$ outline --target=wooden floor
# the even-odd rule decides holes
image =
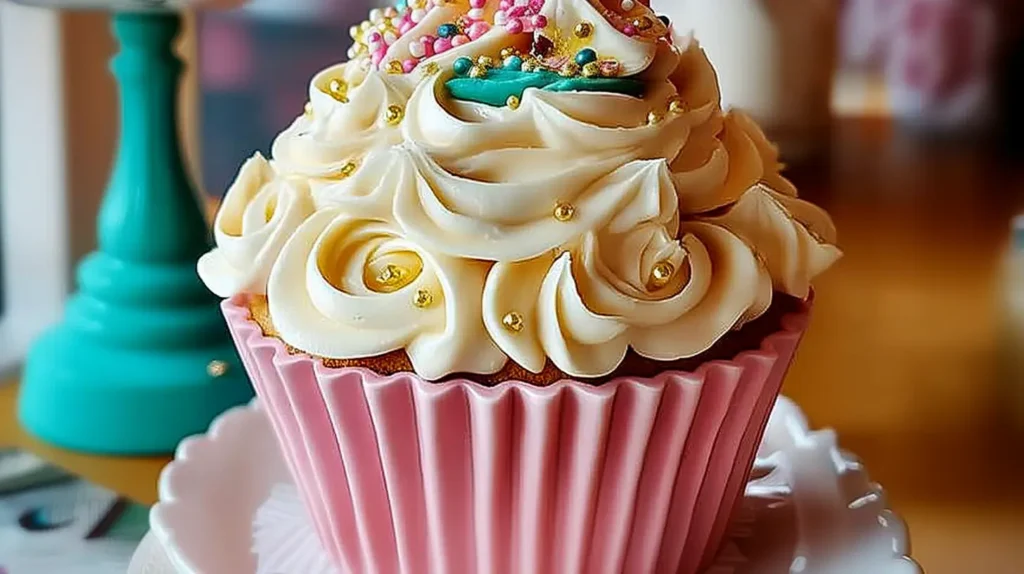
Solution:
[[[836,427],[843,445],[862,457],[874,477],[887,488],[892,505],[909,521],[916,556],[929,574],[1024,573],[1024,423],[1013,426],[1013,412],[1024,422],[1024,362],[1016,372],[1001,366],[1002,349],[1011,347],[1001,267],[1012,215],[1024,209],[1024,165],[1010,165],[982,147],[951,143],[923,145],[893,130],[884,120],[843,121],[837,126],[829,162],[825,167],[797,169],[793,174],[805,197],[824,205],[835,216],[846,257],[818,283],[814,321],[783,391],[803,406],[814,425]],[[11,425],[13,391],[0,389],[0,442],[10,439],[93,480],[147,502],[156,497],[155,476],[163,460],[121,461],[83,457],[41,445]],[[1023,335],[1015,344],[1017,355],[1024,354]]]
[[[914,553],[929,574],[1024,573],[1024,425],[1012,421],[1024,419],[1024,368],[1007,369],[1007,352],[1024,355],[1024,337],[1012,339],[1002,268],[1012,215],[1024,209],[1024,165],[1001,160],[983,147],[948,141],[924,144],[880,121],[842,122],[836,131],[829,166],[793,172],[803,195],[827,208],[835,218],[846,257],[818,282],[814,321],[783,391],[802,405],[814,425],[836,427],[843,445],[862,457],[874,478],[886,487],[892,504],[910,523]]]

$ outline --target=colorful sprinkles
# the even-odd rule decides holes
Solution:
[[[533,36],[530,55],[502,56],[501,65],[504,69],[526,71],[552,70],[564,77],[616,77],[620,68],[614,58],[602,58],[594,50],[587,48],[596,29],[592,22],[581,21],[569,32],[562,33],[549,27],[548,17],[543,13],[547,0],[500,0],[495,4],[494,0],[468,0],[468,10],[454,19],[428,29],[420,24],[435,10],[443,6],[452,8],[451,0],[401,0],[395,6],[371,10],[367,20],[349,30],[355,44],[348,51],[349,59],[368,58],[374,67],[392,74],[410,74],[426,60],[481,38],[497,27],[512,35],[529,34]],[[662,37],[667,33],[667,25],[653,14],[645,0],[587,0],[610,23],[623,34],[650,39]],[[475,63],[469,67],[455,72],[481,78],[490,66]],[[403,42],[404,50],[391,50],[392,46],[410,35],[415,36]],[[488,5],[493,12],[489,15]]]

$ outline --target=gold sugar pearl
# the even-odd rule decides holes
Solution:
[[[582,70],[582,74],[584,77],[591,78],[598,77],[602,74],[599,62],[591,62],[583,66]]]
[[[351,176],[355,172],[357,168],[357,163],[350,161],[345,164],[335,173],[328,179],[345,179]]]
[[[500,56],[503,61],[512,56],[516,55],[517,51],[513,48],[508,47],[504,48],[500,52]]]
[[[404,69],[401,63],[397,60],[393,60],[388,62],[386,66],[386,70],[389,74],[396,75],[404,73]]]
[[[683,113],[686,111],[686,107],[685,103],[681,97],[676,96],[670,99],[668,104],[668,108],[670,112],[675,113]]]
[[[509,108],[513,110],[517,110],[520,106],[521,103],[520,98],[514,95],[510,95],[508,98],[506,103]]]
[[[425,289],[419,289],[416,293],[413,302],[416,307],[423,309],[428,307],[432,304],[434,299],[432,293]]]
[[[576,62],[570,61],[563,65],[560,71],[560,75],[564,77],[574,77],[580,73],[580,66]]]
[[[574,29],[574,35],[578,38],[582,39],[587,38],[593,35],[594,31],[594,27],[592,23],[584,21],[577,24]]]
[[[470,78],[478,79],[487,77],[487,69],[479,65],[474,65],[470,70],[469,74],[468,74]]]
[[[340,103],[347,103],[348,84],[342,80],[338,79],[331,79],[328,84],[328,94]]]
[[[349,34],[352,39],[357,40],[360,38],[361,31],[358,25],[352,25],[349,30]]]
[[[675,274],[676,270],[675,266],[669,261],[663,261],[658,263],[653,267],[649,283],[649,289],[656,290],[665,287],[672,279]]]
[[[505,329],[513,333],[519,333],[525,328],[525,322],[523,316],[517,312],[513,311],[506,314],[502,319],[502,324]]]
[[[568,203],[559,202],[554,208],[553,215],[556,220],[560,222],[568,222],[574,218],[576,211],[575,207]]]
[[[376,280],[383,286],[387,287],[391,287],[399,284],[407,274],[406,270],[396,265],[388,264],[381,271]]]
[[[388,106],[385,113],[385,118],[387,123],[392,126],[396,126],[403,121],[405,112],[403,107],[399,105],[393,104]]]
[[[223,376],[229,371],[229,365],[227,362],[220,360],[214,360],[208,363],[206,370],[209,377],[218,378]]]
[[[655,110],[648,113],[648,124],[653,125],[657,124],[663,121],[665,118],[664,114],[659,111]]]
[[[538,71],[540,68],[540,64],[535,60],[528,60],[523,63],[522,71],[529,73]]]
[[[429,62],[424,64],[422,68],[422,72],[424,76],[432,76],[437,74],[440,70],[440,66],[435,62]]]
[[[485,68],[494,68],[496,64],[494,59],[492,57],[484,55],[479,57],[477,61],[478,65]]]

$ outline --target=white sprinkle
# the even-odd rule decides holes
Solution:
[[[348,59],[355,59],[357,55],[356,49],[354,45],[348,49],[347,55],[348,54]]]
[[[494,19],[494,24],[497,26],[503,26],[507,23],[508,19],[507,15],[504,11],[498,10],[500,11],[495,12]]]
[[[397,41],[398,37],[395,33],[389,30],[383,34],[384,42],[389,46],[393,44]]]
[[[409,44],[409,51],[412,56],[416,58],[420,58],[424,57],[426,52],[425,47],[420,41],[415,41]]]
[[[483,20],[485,15],[484,9],[480,8],[469,9],[469,11],[467,14],[469,18],[479,21]]]
[[[393,27],[397,29],[400,28],[403,22],[403,18],[399,17],[395,17],[391,19],[391,23]]]
[[[423,19],[426,14],[426,11],[422,9],[415,9],[411,14],[411,20],[415,23],[419,23]]]
[[[622,0],[621,5],[622,10],[627,11],[632,11],[635,7],[635,0]]]
[[[369,18],[371,22],[378,23],[384,19],[383,11],[378,8],[370,11]]]

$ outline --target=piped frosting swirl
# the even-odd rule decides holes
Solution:
[[[215,228],[218,247],[199,262],[200,275],[218,295],[265,294],[278,335],[293,347],[325,358],[361,359],[404,349],[418,374],[432,380],[456,373],[495,374],[510,359],[536,373],[549,362],[572,377],[600,377],[615,371],[629,350],[653,360],[669,361],[699,355],[727,333],[766,312],[775,291],[806,298],[811,280],[840,257],[827,213],[797,198],[795,189],[781,174],[778,153],[755,124],[740,112],[722,112],[714,71],[697,43],[665,36],[663,25],[641,2],[630,2],[630,11],[614,0],[474,0],[424,8],[419,4],[395,8],[393,41],[382,47],[358,43],[351,61],[325,70],[312,80],[308,110],[274,142],[272,163],[257,156],[245,166],[226,197]],[[613,92],[524,89],[503,107],[454,97],[449,82],[459,78],[488,87],[487,70],[510,64],[516,74],[529,74],[528,60],[550,73],[573,51],[588,50],[583,59],[615,59],[618,73],[644,84],[643,97]],[[412,47],[451,21],[458,32],[472,28],[471,13],[491,22],[486,31],[428,57]],[[530,19],[532,28],[494,24],[499,13]],[[475,78],[458,64],[462,58],[486,69]],[[388,63],[413,61],[399,71]]]

